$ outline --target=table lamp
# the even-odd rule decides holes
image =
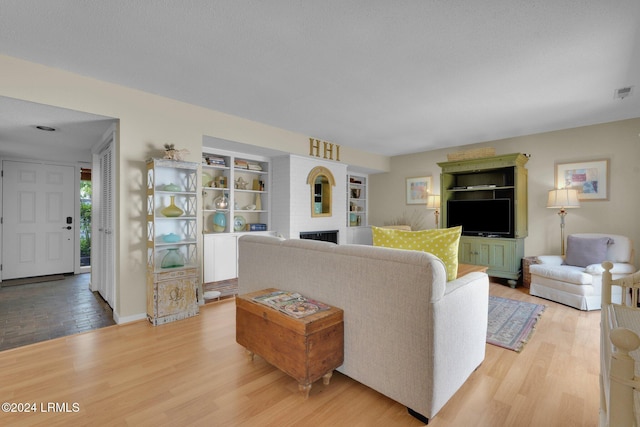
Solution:
[[[549,190],[548,197],[547,208],[554,208],[559,209],[558,215],[560,216],[561,242],[561,255],[565,255],[564,231],[565,223],[565,217],[567,213],[566,209],[571,208],[579,208],[580,204],[578,198],[578,193],[576,189],[563,188],[561,189],[557,189]]]

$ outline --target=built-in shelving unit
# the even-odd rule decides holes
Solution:
[[[146,202],[147,232],[147,318],[153,325],[157,325],[197,315],[199,311],[198,298],[199,266],[197,252],[197,232],[199,215],[197,208],[197,186],[199,171],[199,163],[150,158],[147,162],[147,198]]]
[[[347,177],[347,227],[362,227],[368,225],[367,213],[368,207],[367,199],[368,195],[367,188],[367,176],[362,175],[348,174]]]
[[[203,233],[232,233],[258,231],[268,231],[270,222],[269,213],[269,162],[265,159],[255,159],[210,153],[204,153],[203,158],[202,170],[203,186]],[[228,207],[221,209],[216,207],[216,199],[223,196],[228,199]],[[221,227],[222,221],[216,221],[216,215],[224,217],[224,227]]]
[[[204,283],[221,282],[237,277],[237,238],[243,234],[249,233],[270,232],[271,226],[270,213],[270,162],[268,158],[223,151],[202,153],[202,211],[204,240],[203,257]],[[221,197],[226,197],[226,205],[217,203]]]

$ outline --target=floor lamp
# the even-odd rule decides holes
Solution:
[[[435,222],[435,229],[439,228],[439,221],[440,199],[440,195],[429,195],[427,201],[426,209],[430,209],[434,210]]]
[[[573,189],[564,188],[562,189],[558,189],[550,190],[548,194],[547,208],[554,208],[559,209],[558,215],[560,216],[561,242],[561,255],[565,255],[565,242],[564,237],[565,217],[567,213],[566,209],[571,208],[578,208],[580,207],[577,190]]]

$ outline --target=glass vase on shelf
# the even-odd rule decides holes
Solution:
[[[162,259],[161,264],[161,268],[170,268],[183,267],[185,263],[184,258],[177,248],[168,248],[166,253]]]
[[[224,192],[223,194],[214,199],[214,205],[216,210],[228,210],[229,208],[229,200],[226,194]]]
[[[183,215],[184,211],[175,204],[175,196],[171,195],[173,196],[170,196],[170,202],[169,206],[166,207],[161,210],[162,215],[166,217],[178,217]]]

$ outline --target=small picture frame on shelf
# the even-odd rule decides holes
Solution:
[[[413,204],[424,204],[426,205],[431,186],[431,175],[426,177],[418,177],[406,178],[406,204],[410,205]]]

